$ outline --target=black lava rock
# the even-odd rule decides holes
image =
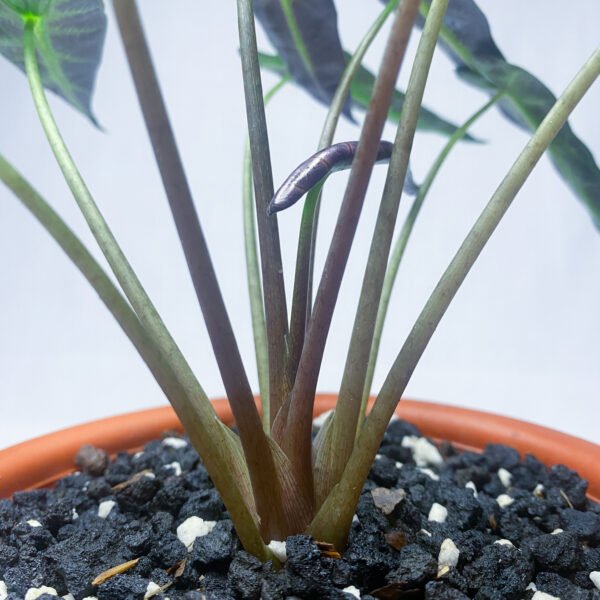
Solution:
[[[565,600],[600,600],[600,594],[589,577],[591,571],[600,571],[600,507],[586,498],[587,483],[565,466],[548,469],[529,454],[521,462],[516,451],[501,445],[489,445],[483,454],[457,452],[449,443],[438,446],[446,462],[431,467],[431,474],[415,466],[410,448],[401,447],[404,437],[420,435],[415,428],[399,420],[391,424],[359,500],[346,549],[341,558],[330,558],[305,534],[287,539],[287,561],[279,571],[244,552],[221,500],[190,443],[175,448],[162,440],[149,441],[143,452],[133,456],[123,452],[105,466],[80,463],[85,471],[65,477],[52,489],[17,493],[12,501],[0,499],[0,578],[8,587],[7,600],[23,600],[29,587],[53,586],[60,597],[70,592],[77,600],[90,595],[105,599],[133,600],[144,597],[150,581],[169,589],[155,596],[156,600],[295,600],[352,600],[352,594],[342,591],[350,586],[360,589],[362,600],[387,598],[446,600],[532,600],[532,582],[539,590]],[[210,534],[199,537],[188,551],[176,535],[177,526],[192,515],[217,522]],[[377,487],[403,489],[406,494],[390,512],[378,508],[371,493]],[[438,556],[444,539],[450,538],[459,550],[458,565],[438,574]],[[95,588],[90,583],[101,572],[136,558],[135,566]],[[435,501],[447,508],[448,516],[444,523],[428,521],[429,510]],[[509,470],[513,478],[507,490],[497,474],[499,467]],[[105,499],[117,502],[108,515],[99,516],[98,507]],[[496,499],[500,493],[508,493],[514,502],[501,508]],[[473,481],[478,492],[464,486]],[[181,472],[169,465],[180,464]]]

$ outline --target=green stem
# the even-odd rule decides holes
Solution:
[[[572,111],[600,74],[600,46],[595,51],[546,116],[501,183],[469,233],[431,295],[396,359],[392,368],[365,423],[340,481],[330,494],[309,528],[309,533],[317,539],[330,541],[340,547],[344,545],[361,490],[386,429],[416,365],[447,308],[477,258],[516,196],[542,156],[566,122]]]
[[[440,29],[449,0],[434,0],[430,13],[425,23],[410,76],[405,99],[397,131],[370,249],[364,276],[335,413],[329,430],[330,440],[322,445],[322,452],[328,454],[323,459],[328,466],[322,470],[318,495],[322,500],[339,480],[354,446],[369,355],[387,263],[417,124],[428,76]]]
[[[382,334],[391,296],[404,253],[416,221],[424,202],[433,183],[450,152],[459,141],[464,137],[475,122],[481,117],[502,97],[503,93],[499,92],[476,112],[450,137],[434,162],[422,184],[399,234],[388,264],[383,285],[371,347],[362,399],[359,424],[356,431],[358,437],[366,411],[367,404],[371,391],[374,373],[379,351]]]
[[[302,220],[299,238],[290,325],[290,380],[294,381],[301,350],[303,346],[306,328],[312,309],[313,279],[321,188],[309,190],[303,209]],[[367,51],[378,34],[388,17],[398,5],[401,0],[390,0],[360,42],[346,67],[338,85],[327,114],[318,145],[318,151],[332,145],[336,129],[353,81]]]
[[[165,326],[115,239],[80,174],[63,140],[48,104],[42,82],[36,55],[35,34],[36,19],[25,20],[24,39],[25,67],[35,105],[42,125],[51,148],[68,185],[95,238],[144,328],[153,342],[161,351],[185,393],[185,398],[178,395],[169,398],[190,437],[203,459],[210,474],[232,515],[242,542],[246,548],[260,556],[267,557],[269,553],[261,539],[254,517],[249,507],[249,500],[244,498],[235,475],[240,470],[232,467],[236,462],[235,450],[225,427],[220,421],[206,395]]]
[[[256,209],[260,247],[265,312],[269,349],[269,389],[270,415],[272,420],[289,393],[290,383],[287,378],[287,349],[288,321],[278,226],[276,216],[267,216],[267,207],[274,194],[272,171],[268,136],[257,47],[255,25],[252,0],[237,0],[238,25],[249,138],[252,151],[252,162]]]
[[[338,219],[328,253],[302,351],[292,392],[290,398],[277,418],[273,432],[292,461],[297,474],[312,473],[312,453],[311,434],[313,409],[317,383],[328,333],[343,276],[363,205],[400,67],[418,11],[418,0],[404,0],[394,22],[356,152]]]
[[[242,190],[244,235],[246,266],[255,352],[261,401],[263,428],[268,433],[271,428],[269,394],[269,380],[268,345],[258,253],[255,225],[255,214],[252,169],[249,141],[246,137],[243,159],[243,186]],[[274,95],[291,79],[287,76],[279,81],[265,96],[265,106]]]
[[[304,41],[295,16],[293,8],[293,0],[280,0],[280,4],[297,51],[308,74],[314,79],[314,70],[308,49]]]

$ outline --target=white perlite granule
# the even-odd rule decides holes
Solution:
[[[321,428],[330,415],[333,413],[333,409],[324,412],[319,415],[314,419],[313,420],[313,426],[316,427]]]
[[[534,582],[530,582],[526,588],[526,590],[537,591],[537,588]]]
[[[216,521],[206,521],[201,518],[196,516],[192,516],[187,519],[177,527],[177,537],[186,547],[190,551],[196,538],[204,536],[211,532],[214,528],[216,524]]]
[[[395,462],[395,466],[397,469],[401,469],[403,467],[403,463],[402,463],[398,461]]]
[[[507,470],[503,468],[499,468],[501,469],[498,469],[497,474],[503,486],[506,488],[510,487],[512,480],[513,477],[511,473]]]
[[[426,438],[414,436],[405,436],[402,441],[402,447],[410,448],[412,450],[413,458],[418,467],[424,467],[428,465],[441,465],[443,460],[437,448],[430,442]]]
[[[44,594],[52,595],[53,596],[57,596],[57,592],[53,587],[42,586],[38,588],[31,588],[27,591],[25,596],[25,600],[35,600]]]
[[[5,582],[1,580],[0,581],[0,600],[5,600],[8,594],[7,588]]]
[[[536,591],[532,597],[532,600],[561,600],[561,598],[560,597],[556,597],[541,591]]]
[[[150,581],[148,584],[145,595],[144,594],[144,599],[146,599],[150,598],[158,593],[161,589],[159,585],[154,582]]]
[[[79,518],[79,514],[77,512],[75,508],[72,508],[72,520],[77,520]]]
[[[181,438],[173,437],[168,437],[162,440],[163,445],[176,449],[180,449],[185,447],[188,445],[187,441]]]
[[[543,484],[539,483],[538,483],[534,489],[533,492],[534,495],[538,497],[542,497],[545,488],[544,488]]]
[[[341,590],[345,593],[347,593],[359,599],[361,598],[360,590],[354,586],[349,586]]]
[[[502,539],[494,541],[494,544],[509,546],[514,547],[514,545],[510,540],[506,539]]]
[[[181,466],[179,462],[175,461],[164,466],[167,468],[169,468],[173,470],[175,476],[178,477],[182,474],[182,471]]]
[[[433,503],[428,516],[428,520],[430,521],[442,523],[446,521],[448,514],[447,508],[437,503]]]
[[[106,519],[116,504],[116,502],[112,500],[105,500],[99,504],[98,511],[98,518]]]
[[[506,494],[500,494],[496,499],[496,500],[498,504],[501,508],[504,508],[510,505],[514,502],[514,498]]]
[[[592,582],[597,589],[600,589],[600,571],[592,571],[589,575],[589,577]]]
[[[447,567],[457,567],[460,552],[451,538],[446,538],[441,545],[438,557],[438,568]]]
[[[34,519],[31,519],[27,521],[27,524],[31,527],[42,527],[42,525],[39,521]]]
[[[286,546],[286,541],[278,541],[272,540],[267,546],[271,551],[275,557],[281,561],[282,563],[287,561]]]
[[[478,496],[478,492],[475,483],[471,481],[470,481],[465,484],[465,488],[471,489],[473,492],[474,497],[477,498]]]
[[[61,599],[66,600],[75,600],[75,597],[71,594],[70,593],[61,597],[63,598]]]
[[[431,478],[431,479],[435,481],[439,481],[440,477],[433,471],[429,468],[426,468],[422,467],[418,469],[420,470],[419,471]]]
[[[555,528],[551,533],[551,535],[557,535],[564,532],[564,530],[560,528]]]
[[[431,533],[425,529],[421,529],[419,533],[420,533],[429,537],[432,537],[432,533]]]

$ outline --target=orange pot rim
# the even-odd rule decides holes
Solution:
[[[428,402],[402,399],[396,411],[396,415],[414,424],[427,436],[436,440],[447,440],[464,450],[480,451],[489,443],[499,443],[515,447],[521,454],[532,453],[546,465],[563,464],[576,471],[589,482],[588,496],[594,500],[600,499],[600,446],[567,434],[527,422],[486,412]],[[82,424],[35,438],[0,451],[0,498],[9,497],[16,491],[46,486],[74,471],[74,456],[83,444],[90,444],[102,448],[111,454],[140,449],[146,441],[159,437],[167,430],[182,431],[181,424],[170,406],[127,413]],[[333,408],[337,399],[336,394],[319,394],[315,403],[315,416]],[[231,424],[233,419],[227,399],[218,399],[213,401],[216,412],[225,423]]]

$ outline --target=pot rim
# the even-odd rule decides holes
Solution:
[[[489,442],[514,446],[521,454],[532,453],[546,465],[565,464],[589,482],[588,496],[597,502],[600,498],[600,446],[579,438],[535,424],[487,412],[423,401],[403,399],[396,410],[396,415],[416,425],[425,435],[438,441],[445,439],[464,450],[481,451]],[[0,451],[0,498],[10,497],[13,492],[50,485],[76,469],[72,460],[82,444],[91,444],[102,448],[111,454],[125,450],[132,451],[141,448],[145,442],[161,436],[167,430],[182,431],[182,427],[170,405],[126,413],[70,427],[20,443]],[[318,394],[315,403],[315,415],[334,408],[337,394]],[[222,398],[211,401],[217,413],[226,424],[231,424],[233,420],[228,400]]]

